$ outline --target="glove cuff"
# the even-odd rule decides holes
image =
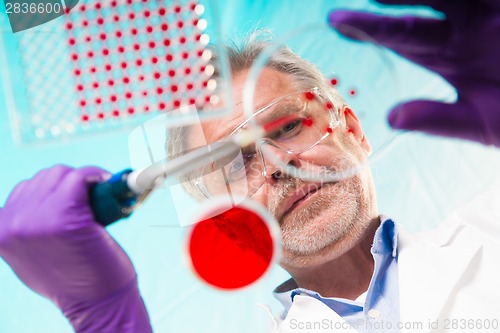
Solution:
[[[135,333],[139,332],[144,333],[148,333],[152,332],[148,314],[144,303],[139,292],[136,279],[135,279],[118,292],[102,300],[92,303],[81,304],[77,307],[72,308],[70,311],[63,311],[63,313],[70,322],[76,333]]]

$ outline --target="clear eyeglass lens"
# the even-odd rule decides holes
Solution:
[[[291,95],[273,102],[255,116],[255,122],[260,125],[273,124],[272,128],[258,144],[269,144],[290,154],[299,154],[309,149],[315,145],[331,132],[334,121],[333,116],[332,104],[323,98],[315,90]],[[255,144],[242,149],[241,154],[223,168],[210,173],[205,173],[204,182],[209,192],[214,195],[228,192],[244,196],[253,194],[264,182],[263,166]],[[242,127],[239,131],[244,131],[246,127]],[[253,125],[249,122],[248,127]]]

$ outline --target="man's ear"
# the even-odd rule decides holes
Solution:
[[[343,106],[342,111],[341,111],[345,119],[346,123],[346,129],[347,133],[353,135],[356,141],[358,141],[366,152],[370,154],[372,150],[367,138],[364,133],[360,122],[358,118],[352,109],[347,106]]]

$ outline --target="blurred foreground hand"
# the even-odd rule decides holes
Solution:
[[[138,290],[135,270],[128,256],[106,231],[103,227],[95,222],[88,201],[88,187],[94,182],[100,181],[107,172],[95,167],[75,169],[64,166],[58,166],[41,171],[30,180],[21,182],[12,192],[4,207],[0,209],[0,255],[10,266],[18,277],[31,289],[52,301],[70,321],[77,333],[106,333],[116,332],[124,333],[151,332],[151,328],[146,310]]]
[[[351,11],[334,11],[329,14],[329,24],[348,37],[357,39],[351,27],[361,30],[382,45],[393,50],[404,57],[431,70],[440,75],[456,88],[459,99],[453,104],[421,100],[410,101],[394,108],[389,115],[389,121],[392,127],[399,129],[416,130],[431,134],[464,139],[500,147],[500,1],[496,0],[377,0],[382,4],[426,5],[445,14],[445,20],[408,16],[390,17]]]

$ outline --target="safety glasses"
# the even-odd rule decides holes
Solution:
[[[332,133],[334,129],[339,123],[338,111],[332,101],[320,92],[319,88],[315,87],[304,91],[293,93],[274,100],[258,110],[253,115],[238,126],[229,136],[239,135],[243,132],[252,129],[255,124],[264,127],[269,126],[273,128],[254,144],[244,147],[236,158],[222,168],[203,172],[204,176],[195,180],[196,187],[207,197],[229,193],[240,196],[250,196],[258,190],[269,176],[276,172],[276,166],[271,161],[280,156],[292,155],[298,157],[319,144]]]

